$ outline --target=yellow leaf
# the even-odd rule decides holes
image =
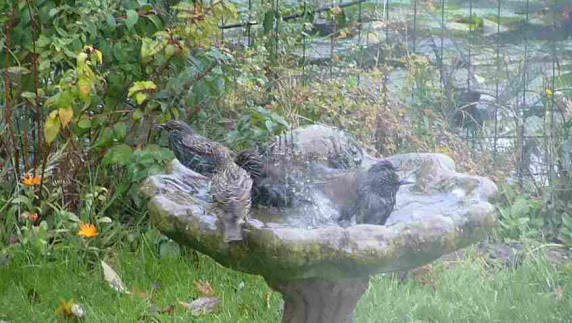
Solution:
[[[78,68],[84,67],[88,58],[88,56],[86,53],[82,52],[77,55],[76,62]]]
[[[93,83],[89,78],[80,76],[77,84],[80,95],[84,98],[88,97]]]
[[[146,94],[142,92],[139,92],[135,94],[135,98],[138,104],[141,105],[145,100],[147,96]]]
[[[73,117],[73,109],[70,107],[66,108],[60,108],[59,111],[59,116],[61,123],[61,124],[65,129]]]
[[[101,51],[97,50],[98,49],[93,48],[91,54],[91,59],[93,63],[95,61],[96,64],[102,64],[102,55]]]
[[[58,118],[58,110],[53,110],[50,114],[45,123],[44,128],[44,133],[45,141],[49,144],[51,144],[54,140],[58,134],[60,130],[60,122]]]
[[[128,91],[128,97],[130,97],[139,92],[145,91],[146,92],[152,91],[156,89],[158,87],[151,81],[136,81],[138,82],[134,82],[134,84]]]

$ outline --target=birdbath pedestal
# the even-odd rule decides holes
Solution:
[[[302,222],[282,221],[289,216],[290,209],[272,210],[268,208],[253,208],[251,217],[243,226],[244,242],[226,244],[222,241],[222,224],[217,223],[217,209],[209,193],[209,179],[186,168],[174,159],[167,174],[150,176],[140,187],[140,191],[149,198],[149,206],[152,222],[161,232],[181,244],[195,249],[209,256],[224,266],[244,272],[263,276],[271,288],[281,293],[284,299],[283,322],[332,323],[349,321],[357,303],[368,287],[369,277],[377,273],[399,271],[418,267],[431,262],[443,255],[465,247],[481,239],[497,222],[492,208],[487,199],[496,192],[496,186],[486,178],[457,173],[452,159],[440,154],[406,154],[387,158],[399,169],[401,177],[414,181],[415,185],[402,187],[398,192],[396,208],[384,226],[360,224],[345,227],[329,222],[312,225]],[[311,207],[303,210],[310,213],[315,209],[325,210]],[[333,206],[329,212],[336,212]]]

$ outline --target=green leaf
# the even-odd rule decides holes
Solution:
[[[177,47],[175,45],[171,44],[170,44],[165,47],[165,55],[166,59],[168,59],[173,56],[176,52],[177,51]]]
[[[59,111],[55,110],[50,113],[50,114],[47,119],[44,126],[44,133],[45,141],[49,144],[50,144],[54,141],[60,130],[60,122],[58,116],[58,112]]]
[[[106,147],[110,145],[113,141],[113,130],[109,127],[105,127],[107,128],[104,128],[100,136],[95,144],[95,147]]]
[[[136,109],[136,111],[135,109],[132,115],[133,120],[140,120],[143,116],[144,115],[142,111],[140,109]]]
[[[157,86],[156,86],[154,82],[150,81],[137,81],[139,82],[135,82],[133,86],[128,90],[128,96],[130,97],[134,95],[136,93],[143,91],[150,91],[155,90]]]
[[[121,141],[125,138],[127,130],[127,125],[123,122],[119,122],[115,124],[113,128],[115,140],[116,139],[120,141]]]
[[[89,129],[91,126],[91,120],[87,118],[84,118],[80,120],[77,125],[78,125],[79,128],[84,129]]]
[[[127,17],[125,21],[125,24],[128,30],[131,31],[134,26],[137,22],[139,17],[138,16],[137,12],[133,10],[127,10],[126,15]]]
[[[112,14],[109,14],[107,17],[107,23],[111,28],[112,30],[116,28],[116,21]]]
[[[41,34],[36,42],[36,46],[40,47],[44,47],[52,43],[52,41],[50,38],[43,34]]]
[[[142,63],[147,63],[151,61],[156,54],[160,52],[163,46],[163,44],[150,38],[144,37],[143,39],[142,37],[141,52],[141,59]]]
[[[114,146],[109,149],[105,155],[103,159],[103,163],[108,165],[112,164],[123,165],[127,165],[131,159],[131,157],[133,152],[132,148],[124,144]]]
[[[275,10],[269,10],[265,12],[263,22],[263,30],[264,34],[266,34],[270,33],[273,29],[276,21],[277,11]]]
[[[144,16],[147,17],[153,24],[156,28],[158,30],[162,30],[163,28],[163,24],[160,18],[156,15],[148,15]]]

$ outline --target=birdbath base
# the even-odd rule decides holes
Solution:
[[[283,317],[282,323],[346,323],[350,322],[357,303],[368,288],[369,277],[349,280],[333,281],[311,279],[305,280],[283,281],[278,281],[266,280],[269,286],[283,295],[284,303]]]

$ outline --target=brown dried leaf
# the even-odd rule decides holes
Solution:
[[[175,309],[175,306],[172,304],[166,306],[159,311],[162,314],[173,314]]]
[[[555,299],[557,302],[561,302],[563,298],[563,287],[561,286],[557,286],[555,289]]]
[[[145,299],[149,297],[150,296],[148,292],[139,288],[135,288],[131,291],[131,295],[134,296],[138,297],[142,299]]]
[[[211,286],[209,282],[197,281],[194,282],[194,283],[201,296],[213,296],[215,295],[215,291],[213,287]]]

